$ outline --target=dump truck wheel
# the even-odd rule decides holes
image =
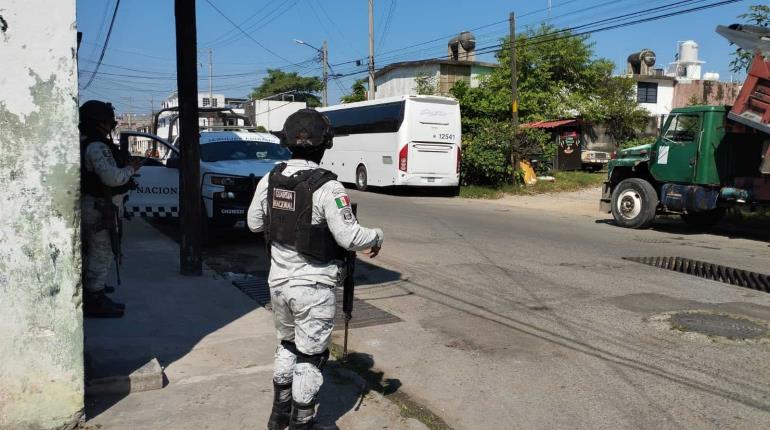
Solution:
[[[620,182],[613,191],[612,196],[612,206],[611,210],[616,223],[622,227],[640,229],[649,227],[653,221],[655,217],[659,201],[656,191],[650,183],[643,179],[637,178],[629,178]]]

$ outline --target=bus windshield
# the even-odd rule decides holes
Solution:
[[[275,143],[244,140],[227,140],[223,141],[214,141],[200,146],[201,161],[212,162],[232,160],[288,160],[291,156],[291,152],[287,149]]]

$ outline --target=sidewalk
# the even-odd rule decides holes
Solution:
[[[126,224],[124,247],[123,283],[114,295],[114,299],[127,304],[126,315],[120,319],[109,320],[87,319],[85,323],[85,350],[90,362],[89,374],[101,376],[116,372],[126,374],[141,369],[152,374],[152,367],[146,364],[156,357],[163,369],[163,388],[149,391],[135,391],[146,387],[132,379],[132,385],[117,386],[117,394],[92,394],[86,398],[87,429],[264,429],[272,403],[272,361],[276,342],[271,314],[226,281],[205,267],[203,277],[186,277],[179,274],[178,245],[143,221],[136,219]],[[365,382],[357,375],[332,361],[325,370],[325,382],[319,396],[319,418],[324,424],[335,423],[342,429],[425,429],[421,423],[401,416],[399,408],[378,394],[367,390]]]

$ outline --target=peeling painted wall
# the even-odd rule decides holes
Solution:
[[[80,284],[79,193],[79,152],[78,147],[75,0],[3,0],[0,4],[0,124],[0,334],[0,429],[54,429],[71,428],[83,415],[83,339]]]

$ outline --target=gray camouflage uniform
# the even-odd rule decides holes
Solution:
[[[83,192],[81,205],[84,242],[86,250],[84,258],[84,290],[95,293],[101,291],[104,287],[113,259],[108,230],[99,227],[103,216],[96,207],[104,203],[104,198],[99,198]],[[135,172],[131,166],[118,168],[110,150],[106,144],[97,140],[87,145],[83,162],[86,170],[97,174],[104,184],[111,187],[121,186],[128,182]]]
[[[271,266],[268,281],[270,288],[274,319],[278,339],[294,342],[299,352],[310,355],[322,353],[329,347],[335,312],[335,287],[340,286],[346,274],[341,260],[321,265],[309,261],[292,247],[273,242],[271,249]],[[342,184],[335,180],[326,183],[313,194],[312,223],[318,224],[325,220],[338,245],[348,250],[365,250],[382,244],[383,234],[380,229],[370,229],[360,226],[352,212],[346,191]],[[292,397],[299,403],[310,403],[315,397],[323,382],[321,371],[310,363],[296,363],[297,357],[279,344],[275,356],[274,382],[281,384],[292,383]],[[253,233],[263,231],[268,201],[268,175],[260,180],[248,212],[247,224]],[[317,164],[309,161],[293,159],[287,162],[283,175],[290,176],[299,171],[318,168]]]

